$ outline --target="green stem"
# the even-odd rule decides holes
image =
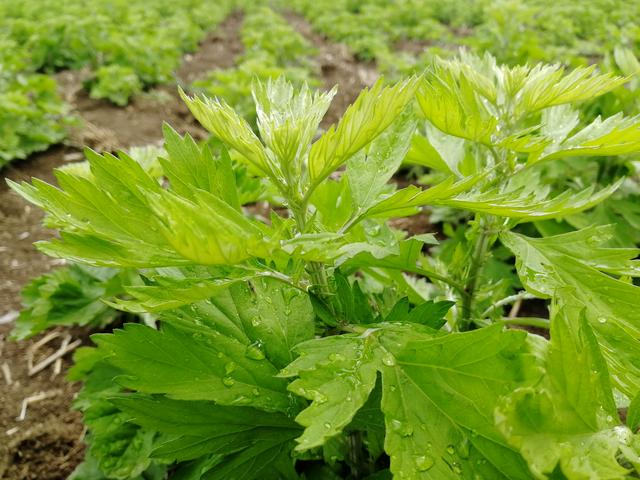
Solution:
[[[517,317],[513,318],[501,318],[500,323],[507,325],[513,325],[528,326],[546,329],[550,329],[550,322],[545,319],[534,317]]]
[[[431,280],[436,280],[444,283],[450,286],[456,290],[463,298],[469,296],[465,289],[465,286],[449,278],[431,270],[426,269],[422,267],[402,267],[402,270],[406,272],[411,273],[425,277]]]
[[[506,297],[498,301],[494,304],[485,310],[481,316],[485,318],[491,313],[497,309],[503,306],[514,303],[519,300],[532,299],[539,298],[525,291],[521,291],[516,294]]]
[[[474,305],[474,301],[479,279],[479,275],[482,268],[486,262],[487,253],[489,246],[489,235],[485,225],[480,225],[480,234],[476,237],[471,264],[464,283],[464,291],[467,293],[463,300],[461,316],[458,325],[458,330],[463,331],[468,330],[471,324],[471,319]],[[477,219],[479,222],[483,219]]]
[[[329,283],[326,270],[323,264],[318,262],[307,262],[307,271],[311,278],[312,283],[317,289],[315,293],[325,304],[331,313],[335,315],[335,309],[332,300],[332,289]],[[290,203],[290,209],[296,222],[299,233],[304,233],[306,229],[307,215],[307,202],[303,200],[297,204]]]

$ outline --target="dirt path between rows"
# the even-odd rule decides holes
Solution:
[[[17,343],[6,340],[12,325],[6,321],[19,309],[21,288],[30,278],[48,271],[60,262],[40,254],[31,244],[35,241],[49,238],[54,234],[41,226],[42,214],[7,188],[5,182],[0,182],[0,478],[8,480],[64,480],[82,459],[84,452],[83,436],[84,432],[80,413],[71,410],[71,401],[80,386],[64,381],[64,374],[71,364],[70,355],[66,355],[59,365],[60,371],[54,377],[55,365],[34,375],[28,375],[27,355],[42,336],[29,341]],[[83,159],[81,148],[87,145],[99,151],[109,151],[161,142],[161,123],[167,121],[180,132],[188,132],[201,139],[205,135],[177,95],[175,86],[161,86],[139,96],[123,109],[104,101],[91,99],[81,87],[86,74],[81,71],[67,71],[56,75],[61,92],[83,124],[65,146],[57,146],[9,166],[2,171],[3,176],[18,181],[36,177],[50,182],[54,181],[53,169],[66,163]],[[212,69],[232,67],[243,48],[238,33],[243,17],[235,12],[203,40],[198,51],[186,56],[176,75],[180,83],[186,85]],[[55,353],[67,336],[89,344],[87,332],[81,329],[65,330],[59,329],[59,336],[34,352],[36,362]],[[24,399],[35,396],[47,397],[28,404],[25,420],[18,421]]]
[[[322,127],[327,127],[339,120],[346,109],[356,98],[363,88],[373,85],[379,77],[379,73],[374,63],[358,61],[344,44],[335,43],[314,31],[312,27],[304,17],[291,11],[282,12],[283,17],[311,43],[318,49],[319,53],[316,59],[321,71],[323,87],[329,89],[338,84],[338,91],[326,115],[321,124]]]

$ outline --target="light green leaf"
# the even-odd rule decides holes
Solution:
[[[407,113],[399,118],[396,122],[371,143],[368,147],[350,158],[347,163],[347,176],[355,209],[355,215],[359,214],[372,206],[386,189],[388,181],[400,166],[409,149],[412,136],[416,126],[415,120]]]
[[[517,96],[516,111],[520,113],[534,112],[544,108],[591,99],[604,94],[616,88],[626,82],[625,78],[617,77],[609,73],[604,74],[594,73],[596,66],[577,68],[568,73],[558,65],[545,65],[540,64],[528,69],[527,75]]]
[[[386,218],[393,217],[410,216],[419,212],[419,207],[436,203],[437,201],[449,198],[469,189],[482,179],[482,175],[464,178],[456,182],[453,176],[432,187],[425,190],[412,185],[403,189],[399,190],[383,199],[376,204],[366,212],[363,216],[375,218]]]
[[[631,441],[631,431],[619,424],[606,365],[599,348],[597,340],[580,307],[572,306],[555,307],[552,313],[551,342],[546,359],[546,375],[541,383],[535,386],[518,389],[503,400],[503,404],[496,412],[497,423],[511,444],[519,448],[537,478],[547,478],[559,464],[567,479],[595,478],[600,479],[622,479],[627,472],[617,461],[618,449]]]
[[[364,404],[375,385],[377,372],[381,364],[381,354],[377,341],[372,337],[368,339],[353,335],[341,335],[310,341],[297,346],[297,350],[302,355],[282,372],[280,376],[299,376],[296,380],[289,385],[289,390],[312,401],[311,405],[304,410],[296,417],[296,421],[307,428],[298,439],[296,450],[302,451],[322,445],[327,439],[340,433]]]
[[[256,82],[253,87],[253,96],[256,106],[258,131],[268,150],[268,155],[272,156],[272,163],[278,167],[279,173],[283,175],[286,181],[296,181],[301,179],[303,163],[307,156],[310,145],[317,131],[319,124],[326,112],[336,92],[335,88],[329,92],[313,91],[306,84],[297,89],[282,76],[274,81],[270,79],[265,83]]]
[[[527,162],[529,165],[561,158],[577,156],[612,156],[629,154],[640,151],[640,117],[625,117],[620,113],[603,120],[599,117],[586,127],[564,140],[551,145],[530,156]]]
[[[518,219],[522,221],[536,221],[555,218],[564,217],[586,210],[600,203],[614,193],[623,184],[621,180],[596,192],[594,187],[588,187],[575,193],[569,190],[548,199],[549,188],[541,187],[539,183],[533,182],[523,185],[516,183],[482,192],[471,191],[457,196],[432,199],[431,203],[435,205],[442,205],[484,213]]]
[[[239,263],[253,256],[267,256],[271,248],[269,240],[264,237],[265,230],[264,226],[250,220],[239,211],[230,206],[215,195],[204,191],[195,192],[194,202],[167,191],[150,196],[150,205],[161,223],[161,230],[167,241],[179,254],[195,263],[210,265],[223,264],[230,265]]]
[[[459,68],[459,63],[455,62],[443,62],[434,66],[433,70],[423,83],[417,95],[418,102],[425,116],[433,125],[446,134],[486,144],[491,144],[492,137],[496,132],[498,121],[486,108],[478,94],[476,87],[469,77],[471,70]]]
[[[194,116],[204,127],[227,145],[238,151],[246,162],[264,175],[275,177],[275,173],[266,153],[263,145],[251,129],[248,123],[235,112],[227,103],[220,99],[212,99],[205,97],[190,97],[180,90],[180,95]]]
[[[634,396],[640,383],[640,364],[638,357],[640,330],[640,312],[639,303],[640,287],[613,277],[609,273],[631,273],[637,270],[637,262],[629,260],[635,257],[635,250],[598,247],[606,240],[611,231],[608,227],[593,227],[578,231],[546,238],[532,238],[513,233],[505,232],[500,237],[502,242],[515,253],[517,270],[523,284],[530,293],[547,298],[555,298],[566,301],[568,292],[586,309],[586,316],[599,341],[604,356],[608,363],[614,385],[629,396]],[[587,257],[583,256],[586,251],[590,252]]]
[[[182,137],[166,123],[163,128],[165,147],[169,158],[161,158],[160,162],[163,171],[170,183],[173,191],[184,198],[195,201],[194,189],[203,190],[219,197],[227,204],[236,209],[240,210],[235,178],[229,155],[223,147],[219,159],[213,156],[210,149],[207,145],[200,146],[188,135]]]
[[[332,126],[321,138],[312,145],[308,161],[308,167],[309,177],[312,185],[316,185],[379,135],[396,119],[413,97],[418,83],[417,78],[411,78],[391,86],[383,86],[383,82],[379,81],[370,89],[365,89],[347,110],[336,127]]]

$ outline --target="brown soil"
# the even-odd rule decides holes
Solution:
[[[325,128],[334,123],[339,119],[346,109],[355,99],[363,88],[374,84],[379,76],[375,64],[358,61],[345,45],[331,42],[321,35],[313,31],[312,27],[305,18],[296,13],[288,11],[282,14],[293,26],[319,50],[317,58],[321,71],[322,79],[324,88],[329,89],[336,85],[340,87],[321,125]]]
[[[182,66],[176,73],[180,83],[188,85],[195,80],[203,77],[211,70],[233,67],[238,56],[242,54],[244,48],[239,35],[242,22],[242,12],[234,12],[223,23],[202,42],[197,52],[185,56]]]
[[[56,480],[66,478],[82,459],[84,448],[82,441],[83,431],[80,414],[71,410],[71,402],[79,387],[64,381],[65,372],[71,364],[70,355],[65,356],[60,373],[52,378],[52,367],[32,376],[28,375],[26,356],[30,346],[38,339],[17,343],[6,341],[12,324],[2,324],[20,308],[19,292],[29,279],[47,271],[60,262],[42,255],[31,245],[35,241],[49,238],[54,234],[41,226],[42,214],[11,191],[2,181],[0,187],[0,367],[6,364],[11,377],[11,385],[0,370],[0,478],[8,480]],[[137,97],[124,109],[104,101],[91,99],[81,87],[88,74],[84,71],[66,71],[56,75],[62,96],[70,103],[73,113],[82,121],[65,146],[57,146],[5,168],[1,173],[7,178],[18,181],[36,177],[50,182],[54,182],[53,169],[68,162],[82,160],[81,148],[86,145],[99,151],[109,151],[161,142],[161,125],[166,120],[177,130],[201,138],[205,133],[197,124],[177,95],[175,86],[158,87]],[[231,67],[242,48],[238,35],[241,17],[234,13],[203,41],[198,52],[185,57],[184,65],[175,73],[180,83],[189,83],[211,69]],[[29,405],[25,420],[17,420],[23,399],[42,392],[49,393],[50,397]],[[38,357],[45,357],[58,349],[60,338],[38,351]],[[73,336],[86,338],[86,332],[79,330]]]

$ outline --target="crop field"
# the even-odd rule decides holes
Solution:
[[[0,289],[0,480],[614,480],[640,477],[640,0],[0,0]]]

